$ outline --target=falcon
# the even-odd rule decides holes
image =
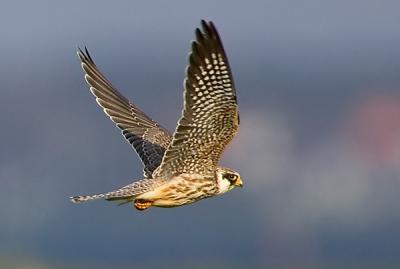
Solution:
[[[110,201],[118,201],[122,204],[132,202],[135,208],[139,210],[144,210],[152,206],[169,208],[189,204],[210,197],[225,193],[236,187],[242,187],[243,183],[238,172],[218,165],[222,152],[238,131],[239,119],[237,97],[231,70],[220,37],[214,24],[203,20],[201,24],[201,29],[197,28],[195,32],[196,39],[192,42],[188,65],[184,82],[184,107],[173,136],[164,128],[149,117],[119,92],[98,69],[86,48],[77,52],[85,75],[85,79],[98,104],[121,131],[123,136],[131,145],[142,161],[144,166],[144,179],[138,180],[121,188],[105,193],[93,195],[84,195],[71,197],[72,203],[79,203],[97,199],[104,199]]]

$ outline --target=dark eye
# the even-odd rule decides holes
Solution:
[[[232,181],[236,179],[236,175],[232,174],[229,174],[226,176],[228,180]]]

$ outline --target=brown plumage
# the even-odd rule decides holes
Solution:
[[[204,175],[214,176],[216,166],[224,149],[237,132],[239,121],[237,99],[229,64],[217,30],[212,22],[208,23],[202,20],[203,32],[196,28],[196,40],[192,44],[192,51],[189,57],[189,65],[186,72],[184,102],[184,109],[173,137],[172,142],[165,153],[162,163],[155,174],[161,176],[178,173],[198,173]]]
[[[114,191],[98,195],[76,196],[71,198],[75,203],[102,198],[109,200],[121,200],[125,202],[134,201],[134,206],[139,210],[144,210],[151,206],[170,207],[188,204],[204,198],[224,193],[236,186],[242,186],[242,182],[238,173],[230,169],[217,166],[222,153],[225,148],[237,132],[239,121],[237,99],[233,79],[225,52],[219,35],[213,23],[202,21],[202,30],[196,29],[196,41],[193,41],[185,81],[184,108],[173,137],[161,126],[146,115],[117,91],[100,72],[86,49],[77,51],[86,77],[85,78],[97,102],[114,123],[121,129],[124,136],[134,148],[143,162],[145,179],[137,181]]]
[[[124,136],[133,147],[141,159],[144,165],[144,174],[146,178],[151,178],[152,173],[160,164],[165,151],[171,140],[171,136],[166,130],[135,106],[113,87],[98,69],[91,57],[86,47],[84,52],[79,48],[78,55],[81,61],[81,65],[86,74],[85,79],[90,86],[90,90],[95,97],[98,104],[102,107],[104,111],[122,132]]]

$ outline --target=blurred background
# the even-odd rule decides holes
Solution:
[[[305,1],[265,0],[242,2],[205,0],[201,1],[2,1],[0,11],[0,268],[274,268],[399,268],[400,262],[400,2],[387,0]],[[85,83],[76,53],[77,46],[87,46],[100,69],[123,94],[172,132],[182,109],[182,85],[190,42],[201,19],[213,20],[220,31],[233,71],[238,93],[241,117],[241,131],[225,153],[221,163],[240,172],[245,182],[245,188],[188,206],[172,209],[153,208],[144,212],[135,211],[131,205],[120,206],[102,201],[78,205],[69,202],[70,195],[109,191],[142,177],[142,166],[135,153],[96,104]]]

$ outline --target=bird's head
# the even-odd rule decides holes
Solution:
[[[231,169],[222,167],[217,167],[216,174],[217,176],[217,180],[219,188],[219,193],[221,194],[231,190],[235,187],[243,187],[243,183],[239,174],[239,173]]]

